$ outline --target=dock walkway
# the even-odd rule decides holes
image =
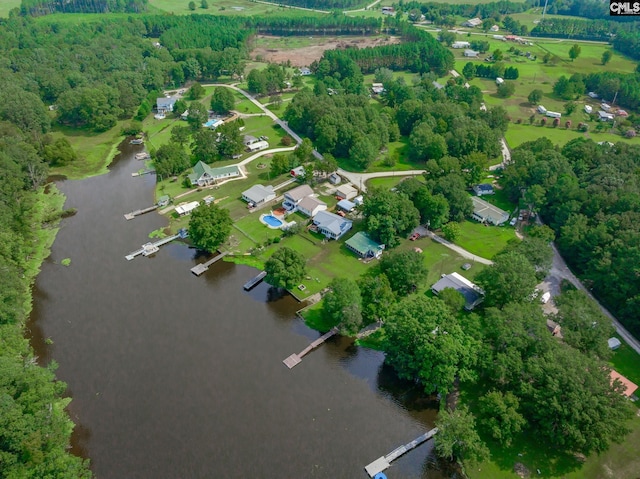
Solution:
[[[153,243],[147,243],[137,250],[125,256],[128,261],[132,260],[137,256],[141,255],[148,256],[158,251],[160,246],[162,246],[172,241],[181,237],[180,233],[172,236],[162,239]]]
[[[191,272],[197,276],[201,275],[208,270],[210,266],[230,253],[226,251],[214,257],[203,263],[201,263],[191,268]]]
[[[328,332],[323,335],[311,343],[303,350],[297,354],[294,353],[282,361],[289,369],[291,369],[301,362],[303,357],[312,350],[318,347],[328,339],[338,333],[338,329],[334,327]]]
[[[392,461],[418,446],[434,436],[438,432],[438,428],[434,428],[410,442],[395,449],[388,454],[377,459],[364,468],[371,478],[390,467]]]
[[[246,283],[243,287],[245,291],[249,291],[250,290],[258,284],[263,281],[263,279],[267,276],[267,272],[265,271],[261,271],[260,273]]]
[[[131,220],[135,218],[135,217],[155,210],[158,208],[158,204],[147,208],[141,209],[139,209],[134,211],[126,214],[124,214],[125,219],[127,220]]]

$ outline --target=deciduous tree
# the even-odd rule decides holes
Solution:
[[[406,250],[383,255],[380,264],[380,269],[388,278],[391,288],[401,296],[409,294],[419,283],[425,279],[428,272],[424,264],[423,255],[412,250]]]
[[[208,205],[201,205],[194,210],[191,214],[189,224],[189,236],[194,245],[209,252],[213,252],[223,243],[227,240],[233,223],[229,214],[229,211],[214,204]]]
[[[358,282],[362,299],[362,312],[364,323],[367,324],[377,321],[385,322],[389,317],[394,306],[396,298],[388,279],[385,274],[379,274],[377,275],[369,275],[361,277]]]
[[[578,58],[581,52],[581,46],[578,44],[574,44],[569,51],[569,56],[572,61]]]
[[[301,283],[306,273],[306,260],[299,252],[287,247],[281,247],[265,262],[265,270],[267,274],[265,280],[271,285],[281,288],[292,289]]]
[[[222,87],[216,87],[214,90],[211,101],[211,109],[215,112],[219,114],[227,114],[231,110],[232,110],[235,104],[235,98],[233,92],[230,88]]]
[[[359,288],[356,282],[347,278],[335,278],[329,285],[330,292],[324,295],[322,305],[322,313],[325,320],[335,325],[339,325],[341,333],[345,335],[353,335],[362,327],[362,300]]]
[[[530,104],[535,105],[539,103],[543,96],[543,94],[542,90],[537,89],[533,89],[528,96],[528,100]]]
[[[534,291],[537,281],[534,268],[524,256],[515,252],[509,252],[497,256],[494,260],[494,264],[477,274],[476,281],[485,291],[485,304],[490,305],[503,306],[510,302],[519,302],[526,301]]]
[[[435,438],[435,448],[438,456],[451,460],[455,459],[461,462],[468,460],[480,462],[488,458],[489,454],[488,449],[477,433],[475,423],[475,418],[465,405],[457,407],[455,411],[447,410],[441,411],[436,422],[439,431]]]
[[[511,443],[516,434],[520,432],[526,424],[526,420],[519,411],[519,399],[511,392],[503,393],[499,391],[490,391],[480,398],[479,405],[479,409],[482,415],[479,423],[488,430],[494,439],[508,447]]]

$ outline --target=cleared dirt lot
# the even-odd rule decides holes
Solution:
[[[290,61],[292,66],[300,67],[309,65],[314,61],[321,58],[325,50],[334,49],[361,48],[399,43],[400,38],[391,36],[361,37],[357,36],[331,37],[281,37],[258,35],[255,40],[256,47],[251,51],[251,56],[254,60],[258,60],[279,63]]]

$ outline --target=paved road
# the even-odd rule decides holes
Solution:
[[[374,2],[370,4],[363,8],[353,10],[343,11],[344,14],[355,13],[364,11],[369,10],[379,3],[380,3],[381,0],[375,0]]]
[[[372,178],[391,177],[404,177],[421,175],[425,170],[417,170],[395,171],[387,172],[365,173],[356,173],[347,171],[340,168],[337,170],[338,174],[346,178],[353,184],[359,187],[362,192],[366,192],[366,181]]]
[[[507,164],[511,162],[511,156],[509,148],[504,137],[500,139],[501,149],[503,160],[500,164],[492,165],[489,167],[490,172],[500,168],[504,168]]]

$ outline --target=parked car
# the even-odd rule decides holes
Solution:
[[[413,233],[409,238],[410,241],[414,241],[420,238],[421,237],[420,233],[415,232],[417,233]]]

